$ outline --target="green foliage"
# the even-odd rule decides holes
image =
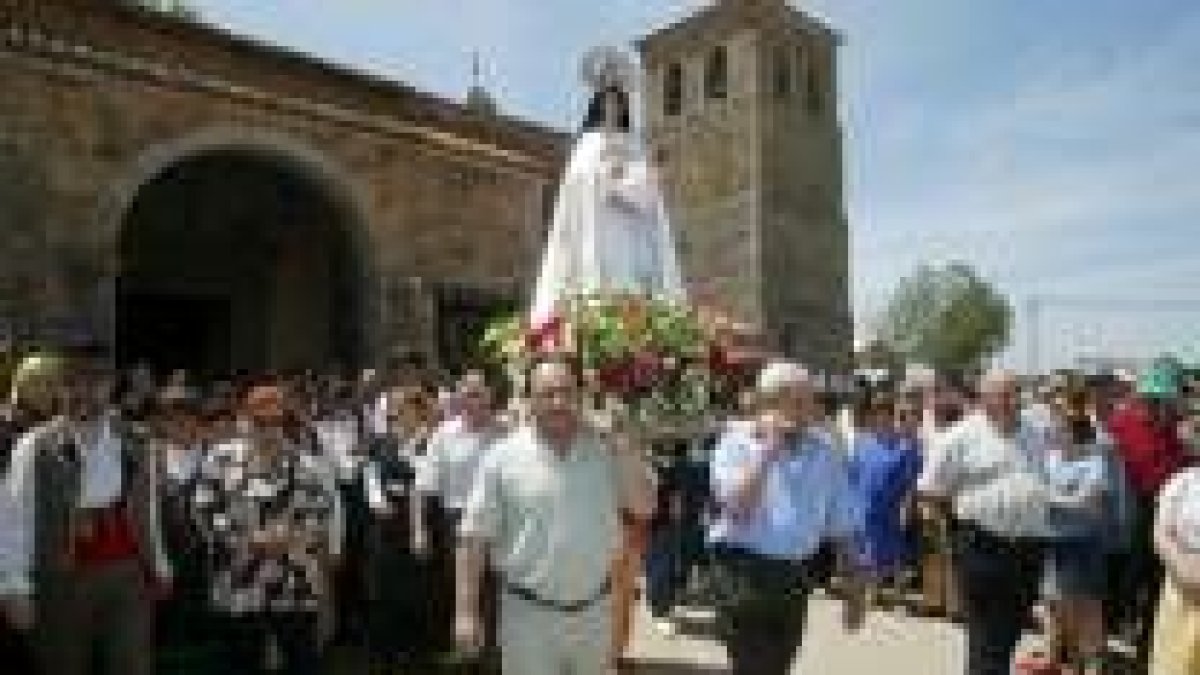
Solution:
[[[1013,316],[1009,301],[965,263],[953,263],[942,267],[920,266],[913,275],[901,280],[876,326],[877,338],[911,362],[923,363],[940,370],[962,370],[975,368],[1002,349],[1009,341]]]
[[[494,364],[510,372],[520,372],[536,359],[552,354],[568,355],[581,363],[590,391],[621,403],[639,420],[698,419],[709,406],[711,393],[739,373],[738,366],[728,355],[727,318],[717,312],[671,301],[634,295],[598,293],[580,296],[565,302],[559,313],[538,327],[529,326],[521,315],[502,317],[487,327],[480,346]]]

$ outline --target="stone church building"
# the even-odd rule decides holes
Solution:
[[[450,369],[468,360],[482,325],[492,317],[525,304],[548,225],[557,178],[569,151],[571,134],[500,114],[480,92],[462,104],[200,23],[141,10],[113,0],[0,0],[0,341],[52,342],[81,333],[110,345],[117,360],[208,371],[374,364],[395,353],[416,353]],[[647,101],[650,141],[663,166],[686,271],[765,328],[776,345],[824,367],[839,367],[850,348],[845,223],[842,212],[840,142],[833,82],[835,35],[778,0],[722,0],[698,16],[655,33],[638,43],[651,74]]]

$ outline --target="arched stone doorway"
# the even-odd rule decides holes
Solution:
[[[357,364],[363,355],[361,282],[365,275],[354,235],[361,225],[320,176],[298,163],[257,149],[220,149],[204,151],[173,163],[140,186],[122,219],[120,242],[120,272],[117,282],[116,351],[119,364],[147,363],[161,370],[184,367],[214,377],[236,371],[287,370]]]

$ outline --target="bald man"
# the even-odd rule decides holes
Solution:
[[[460,587],[456,633],[460,646],[469,650],[478,646],[481,634],[479,589],[486,557],[490,557],[499,576],[501,588],[499,630],[502,671],[505,675],[600,675],[608,670],[613,628],[611,561],[621,544],[620,513],[649,517],[654,505],[649,471],[632,445],[592,430],[584,421],[581,408],[583,393],[578,372],[565,362],[549,362],[536,367],[530,377],[530,424],[522,425],[499,441],[484,461],[462,519],[459,557]]]
[[[1042,478],[1045,435],[1022,419],[1017,378],[1013,373],[999,370],[986,374],[980,383],[979,407],[948,432],[941,452],[929,458],[931,462],[923,489],[927,497],[940,502],[952,513],[952,540],[960,579],[967,630],[968,651],[965,672],[969,675],[1008,675],[1021,630],[1036,599],[1046,542],[1052,532],[1050,509],[1053,493]]]

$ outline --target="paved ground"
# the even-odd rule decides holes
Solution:
[[[861,632],[849,635],[841,628],[839,603],[816,596],[812,601],[806,641],[792,675],[961,675],[963,666],[963,635],[958,627],[945,621],[917,618],[900,611],[874,611]],[[669,638],[652,629],[648,614],[639,615],[629,656],[634,663],[633,675],[702,675],[728,672],[723,648],[712,638],[712,613],[702,610],[686,610],[679,615],[680,632]],[[329,672],[348,675],[374,673],[424,675],[487,672],[453,667],[428,667],[375,671],[368,669],[359,656],[347,652],[335,660],[338,665]],[[1113,675],[1132,675],[1141,671],[1126,663],[1112,669]]]
[[[856,635],[846,634],[840,626],[838,603],[823,599],[814,599],[811,610],[810,624],[801,659],[794,672],[806,675],[851,675],[881,673],[888,675],[958,675],[961,671],[963,645],[960,630],[946,623],[909,617],[901,613],[874,612],[862,632]],[[631,654],[639,666],[635,672],[650,675],[677,675],[725,672],[726,664],[722,648],[709,636],[712,618],[702,611],[688,611],[683,616],[681,633],[671,638],[664,637],[651,629],[646,615],[640,618]]]

